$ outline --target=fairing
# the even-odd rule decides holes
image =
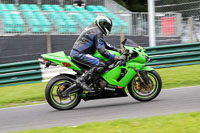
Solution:
[[[110,85],[118,86],[122,87],[126,87],[131,80],[136,75],[137,71],[151,71],[155,69],[148,67],[145,66],[146,61],[144,57],[145,56],[149,57],[148,56],[143,48],[138,46],[135,42],[133,45],[133,46],[126,46],[124,47],[129,50],[134,51],[136,56],[130,57],[129,55],[129,59],[126,63],[126,64],[121,66],[117,66],[110,70],[104,73],[102,76]],[[80,71],[81,69],[72,62],[71,63],[71,59],[68,55],[67,57],[64,52],[57,52],[55,53],[43,54],[42,57],[52,62],[65,67],[67,67],[62,64],[65,63],[70,63],[69,68]],[[97,50],[94,56],[101,59],[105,61],[108,61],[109,59],[102,56]],[[109,51],[110,53],[115,55],[116,56],[120,56],[120,53],[110,50]],[[125,42],[125,44],[129,43],[129,45],[131,44],[131,42],[128,38],[127,42]],[[122,72],[122,68],[124,70],[126,70],[126,72]]]
[[[68,68],[75,70],[82,70],[72,62],[71,63],[71,59],[68,55],[67,57],[63,51],[59,52],[44,54],[40,55],[45,59],[50,61],[61,66],[65,67],[67,67],[62,64],[67,63],[71,64],[67,66],[69,67]]]

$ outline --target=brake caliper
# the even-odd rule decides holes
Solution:
[[[142,91],[146,90],[144,91],[150,91],[150,90],[152,87],[152,82],[150,82],[148,76],[143,74],[142,72],[143,78],[141,76],[138,70],[137,75],[139,79],[139,80],[136,81],[136,90],[144,90]]]
[[[59,91],[62,92],[64,90],[65,86],[64,85],[60,85],[62,86],[59,86]]]
[[[136,81],[135,87],[136,85],[136,90],[139,90],[140,89],[140,85],[139,81]]]

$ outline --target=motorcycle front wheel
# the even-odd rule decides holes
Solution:
[[[149,101],[157,97],[159,94],[161,90],[162,86],[162,81],[159,75],[156,71],[147,71],[145,72],[148,79],[148,82],[142,82],[140,78],[136,75],[129,84],[128,86],[128,90],[131,96],[135,99],[139,101]],[[144,78],[143,80],[145,80]]]
[[[76,92],[71,94],[67,96],[63,96],[62,93],[63,91],[73,84],[73,80],[69,77],[65,75],[58,75],[50,80],[47,85],[45,89],[45,95],[46,99],[49,104],[50,105],[54,108],[58,110],[67,110],[72,109],[77,106],[80,102],[81,101],[81,97],[79,93],[80,92]]]

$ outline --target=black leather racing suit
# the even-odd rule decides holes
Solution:
[[[100,54],[107,58],[111,59],[109,60],[114,60],[115,55],[112,54],[107,51],[106,49],[114,50],[117,51],[118,49],[108,43],[104,41],[103,34],[102,32],[97,25],[93,24],[89,26],[80,34],[80,35],[76,41],[70,54],[71,58],[77,62],[90,67],[95,66],[101,66],[102,62],[99,58],[93,56],[93,55],[97,49],[98,50]]]

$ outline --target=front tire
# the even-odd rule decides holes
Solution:
[[[128,90],[131,96],[137,100],[140,101],[149,101],[157,97],[161,90],[162,86],[162,81],[159,75],[156,71],[146,71],[146,75],[148,76],[149,80],[148,84],[144,87],[144,84],[143,86],[141,81],[140,81],[138,76],[136,75],[129,84],[128,86]]]
[[[67,110],[72,109],[77,106],[80,102],[81,101],[81,97],[79,93],[80,92],[76,92],[67,96],[64,97],[61,93],[62,92],[67,88],[73,84],[73,79],[65,75],[58,75],[50,80],[47,85],[45,89],[45,95],[46,99],[49,104],[49,105],[58,110]]]

